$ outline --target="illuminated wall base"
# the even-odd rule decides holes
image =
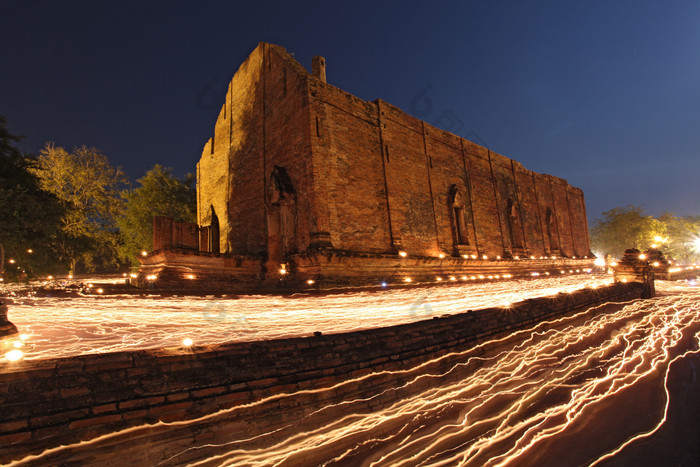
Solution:
[[[365,254],[334,250],[326,250],[289,256],[285,263],[266,262],[262,259],[248,256],[220,255],[201,252],[195,254],[186,250],[163,250],[141,258],[142,266],[137,276],[131,279],[131,284],[139,288],[157,290],[243,292],[322,290],[341,287],[384,287],[423,284],[443,284],[501,280],[519,277],[542,277],[590,273],[593,268],[593,258],[524,258],[520,259],[444,257],[425,257],[406,255]]]

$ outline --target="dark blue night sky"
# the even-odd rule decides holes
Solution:
[[[441,2],[439,8],[424,2],[362,2],[0,1],[0,38],[3,58],[0,73],[0,115],[6,115],[11,132],[27,135],[20,148],[36,153],[47,140],[67,147],[84,144],[99,147],[135,180],[156,162],[173,167],[177,175],[193,172],[203,145],[210,136],[227,84],[239,65],[261,40],[285,46],[308,70],[313,54],[326,56],[328,82],[367,100],[383,99],[435,125],[454,132],[522,163],[529,169],[562,177],[585,191],[590,222],[611,207],[636,204],[652,213],[700,214],[700,1],[662,2],[641,1],[541,2],[491,1]]]

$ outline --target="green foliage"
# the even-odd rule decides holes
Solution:
[[[667,230],[668,236],[662,239],[660,247],[669,255],[683,263],[691,263],[700,259],[700,252],[698,248],[698,242],[700,239],[700,216],[690,216],[678,217],[671,213],[665,213],[658,219],[667,225]]]
[[[625,208],[617,207],[603,213],[603,219],[596,219],[592,232],[592,245],[594,250],[603,254],[609,253],[615,256],[621,256],[625,249],[632,248],[643,250],[648,248],[653,243],[656,236],[666,236],[665,224],[645,214],[642,208],[629,205]]]
[[[657,218],[645,214],[643,208],[632,206],[614,208],[603,213],[603,219],[596,219],[592,231],[592,247],[599,256],[609,253],[619,258],[627,248],[636,248],[643,251],[655,245],[664,252],[667,257],[671,257],[684,263],[694,262],[700,259],[698,248],[698,239],[700,239],[700,216],[692,216],[678,217],[671,213],[666,213]]]
[[[20,138],[11,134],[6,127],[5,117],[0,117],[0,244],[3,250],[7,277],[11,279],[16,278],[25,273],[29,276],[57,272],[66,268],[55,248],[60,241],[60,221],[63,213],[61,204],[55,196],[41,189],[39,181],[32,172],[37,168],[37,161],[32,157],[22,154],[13,146]],[[11,258],[15,263],[7,263]]]
[[[194,184],[194,177],[190,174],[183,181],[173,176],[171,168],[166,168],[160,165],[154,165],[143,178],[138,179],[139,187],[124,192],[123,196],[126,201],[126,208],[123,215],[117,220],[122,236],[122,244],[120,248],[120,254],[123,260],[128,261],[133,265],[138,264],[137,257],[142,250],[151,251],[153,238],[153,216],[166,216],[178,221],[196,222],[196,194]]]
[[[89,272],[96,269],[105,270],[115,267],[118,263],[117,251],[119,238],[116,221],[125,207],[119,191],[129,182],[121,168],[113,167],[106,156],[97,149],[84,146],[75,148],[70,152],[51,143],[47,143],[40,153],[34,173],[39,178],[42,189],[52,194],[61,202],[64,211],[61,220],[61,229],[63,240],[60,246],[65,255],[71,258],[71,269],[75,272],[76,262],[81,262]]]

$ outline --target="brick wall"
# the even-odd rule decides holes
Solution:
[[[3,409],[0,418],[0,462],[4,463],[63,444],[89,439],[118,430],[159,421],[169,422],[195,418],[215,411],[248,403],[274,395],[328,386],[377,371],[408,368],[450,352],[469,348],[478,343],[549,318],[584,309],[604,302],[625,301],[640,297],[641,287],[637,284],[616,284],[608,287],[525,301],[510,307],[507,314],[500,308],[477,310],[398,326],[347,333],[268,341],[239,343],[196,348],[112,353],[33,362],[3,363],[0,367],[0,401]],[[116,449],[125,453],[130,449],[140,464],[158,463],[201,438],[201,424],[180,426],[155,425],[114,439],[115,449],[100,452],[108,455]],[[234,418],[235,429],[245,434],[283,419],[292,420],[291,414],[360,393],[365,396],[379,393],[402,382],[406,375],[386,374],[368,386],[349,385],[324,395],[323,400],[308,393],[298,393],[282,407],[277,404],[267,405],[267,418],[255,418],[256,408],[250,408],[251,419]],[[84,445],[73,454],[95,463],[96,452]],[[42,459],[44,463],[65,463],[67,454],[59,452],[56,458]],[[388,404],[402,393],[392,392],[380,402]],[[377,409],[374,401],[362,410]],[[215,423],[208,431],[216,437]],[[157,456],[146,461],[144,456]]]
[[[314,169],[326,175],[317,199],[327,200],[329,214],[327,224],[334,247],[341,250],[364,252],[387,252],[403,249],[415,255],[432,256],[467,251],[489,256],[558,254],[569,257],[590,255],[583,193],[561,179],[528,171],[521,164],[419,120],[383,101],[366,102],[330,85],[311,80],[311,114],[320,124],[319,134],[312,141]],[[465,196],[468,245],[464,248],[455,248],[453,219],[448,200],[449,189],[454,185]],[[558,236],[555,250],[549,243],[546,226],[547,207],[551,212],[551,228]]]
[[[198,224],[208,226],[215,212],[220,222],[220,252],[268,258],[267,271],[274,271],[292,255],[327,246],[347,252],[385,254],[405,250],[414,255],[426,257],[470,253],[492,257],[514,255],[561,255],[569,257],[590,255],[583,193],[560,178],[533,173],[517,162],[419,120],[383,101],[367,102],[312,76],[280,46],[261,43],[240,67],[232,79],[211,139],[206,143],[198,167]],[[284,168],[294,187],[291,214],[282,221],[279,207],[275,205],[271,175],[277,166]],[[448,199],[453,188],[465,199],[463,242],[456,242],[454,214]],[[286,231],[291,240],[283,245],[279,231],[282,223],[292,224]]]
[[[198,250],[199,248],[199,233],[197,225],[189,222],[179,222],[164,216],[154,216],[153,223],[153,251],[176,248]]]

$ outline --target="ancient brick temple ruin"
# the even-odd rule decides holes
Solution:
[[[434,127],[379,99],[369,103],[327,83],[325,59],[314,56],[311,74],[281,47],[261,42],[240,67],[231,80],[211,138],[206,142],[197,169],[197,226],[178,223],[159,217],[154,224],[154,252],[145,258],[137,282],[142,285],[209,284],[244,289],[269,286],[316,287],[465,279],[478,276],[559,273],[592,264],[583,192],[562,179],[526,170],[521,164],[460,137]]]

